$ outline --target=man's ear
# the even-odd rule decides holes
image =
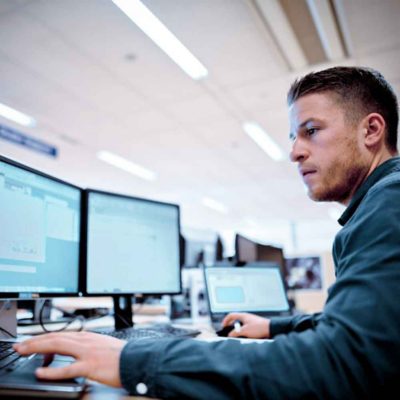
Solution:
[[[362,122],[362,126],[364,134],[364,142],[367,148],[371,148],[376,146],[380,144],[385,144],[385,139],[386,123],[383,117],[378,113],[371,113],[364,118]]]

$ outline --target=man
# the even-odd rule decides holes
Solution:
[[[240,318],[243,324],[240,335],[276,339],[265,343],[240,344],[237,340],[208,343],[192,340],[150,340],[126,343],[115,339],[88,333],[68,333],[44,335],[15,346],[21,354],[34,352],[70,354],[76,357],[77,363],[62,369],[42,368],[36,373],[43,378],[56,378],[82,375],[113,386],[123,386],[131,393],[164,398],[245,399],[256,398],[277,399],[317,398],[358,399],[387,397],[389,392],[400,388],[400,303],[397,298],[400,288],[400,159],[396,148],[398,117],[397,100],[390,87],[379,73],[368,69],[338,67],[307,75],[292,85],[288,97],[293,145],[290,159],[297,163],[310,197],[317,201],[336,201],[348,206],[338,222],[344,226],[335,239],[333,251],[337,280],[330,289],[326,304],[321,314],[272,319],[264,319],[248,314],[233,314],[226,317],[224,325]]]

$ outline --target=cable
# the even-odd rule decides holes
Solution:
[[[4,328],[0,327],[0,331],[4,332],[5,333],[9,336],[13,338],[16,338],[16,335],[13,334]]]
[[[40,325],[44,332],[59,332],[63,331],[74,322],[78,320],[81,321],[81,326],[76,330],[78,331],[82,331],[84,327],[85,321],[85,319],[81,316],[75,316],[69,312],[63,311],[64,312],[70,316],[73,316],[70,321],[67,322],[66,325],[59,329],[50,329],[52,330],[47,329],[43,321],[43,312],[46,305],[46,302],[44,302],[40,310],[39,315],[39,321]],[[51,306],[53,308],[58,309],[57,307]]]

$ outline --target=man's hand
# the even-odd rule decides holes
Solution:
[[[98,334],[87,332],[67,332],[63,333],[54,333],[46,334],[35,337],[14,345],[14,349],[22,355],[28,355],[34,353],[40,353],[45,354],[47,360],[51,360],[55,353],[74,357],[76,361],[68,366],[59,368],[43,367],[36,370],[37,377],[43,379],[65,379],[77,377],[85,377],[101,383],[116,387],[121,387],[119,371],[119,363],[121,351],[126,342],[110,337]]]
[[[237,337],[260,338],[270,338],[270,320],[253,314],[247,313],[229,313],[224,319],[222,323],[223,326],[231,325],[237,320],[241,322],[242,326],[238,332],[235,328],[229,333],[228,337]]]

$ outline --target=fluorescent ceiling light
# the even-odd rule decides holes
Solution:
[[[97,157],[101,160],[115,167],[119,168],[136,176],[145,180],[152,181],[156,179],[156,175],[154,172],[147,169],[130,161],[129,161],[122,157],[107,151],[101,151],[97,153]]]
[[[6,118],[23,126],[28,127],[32,127],[36,126],[36,122],[35,119],[19,111],[4,104],[0,103],[0,115]]]
[[[202,204],[207,207],[215,211],[219,212],[223,214],[227,214],[228,212],[228,210],[226,206],[219,202],[213,199],[208,197],[204,197],[202,200]]]
[[[275,161],[280,161],[285,159],[285,156],[280,148],[261,127],[259,124],[252,122],[245,122],[242,126],[247,135],[265,152]]]
[[[176,63],[192,78],[197,80],[205,77],[209,74],[207,70],[200,62],[167,28],[140,0],[111,0],[148,36]]]

